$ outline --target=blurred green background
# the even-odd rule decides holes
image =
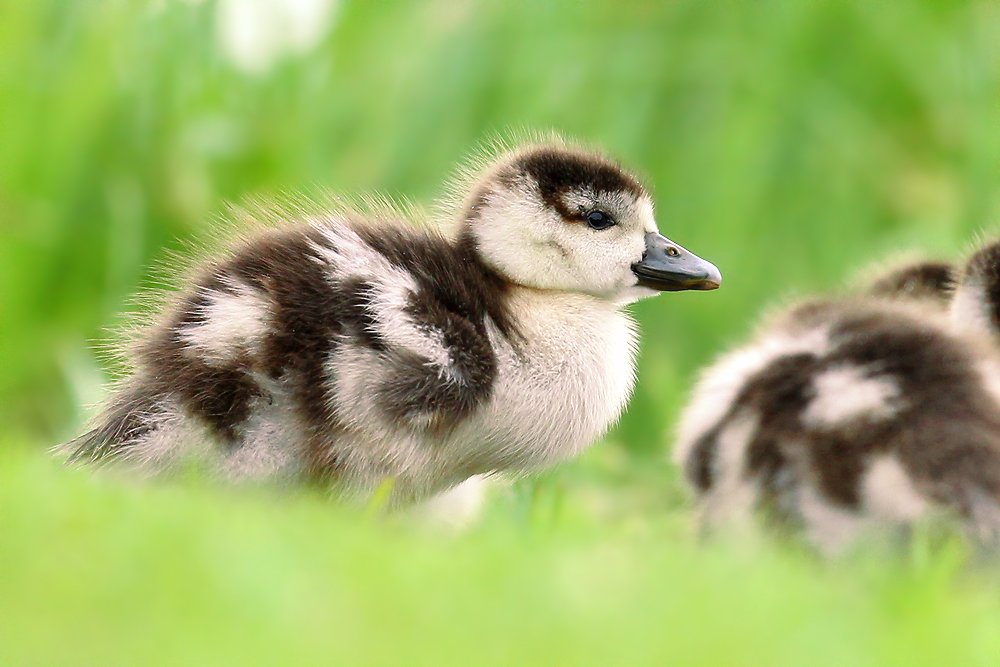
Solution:
[[[1000,604],[993,583],[969,586],[953,552],[914,556],[907,564],[833,573],[787,548],[748,554],[695,546],[674,472],[666,460],[674,420],[696,369],[746,335],[760,310],[789,296],[838,287],[859,267],[906,248],[950,258],[1000,219],[1000,3],[953,0],[811,1],[514,2],[355,0],[0,0],[0,473],[0,656],[34,656],[33,664],[113,664],[116,649],[135,664],[321,664],[329,646],[350,646],[351,664],[424,664],[659,664],[670,655],[680,664],[989,664],[1000,652]],[[581,461],[513,487],[478,531],[445,545],[341,515],[321,497],[248,498],[201,486],[134,486],[57,469],[41,451],[77,432],[109,375],[98,345],[135,310],[131,299],[157,278],[156,262],[209,234],[226,201],[298,191],[376,192],[429,204],[460,162],[491,136],[520,129],[558,131],[601,147],[643,175],[654,192],[661,232],[721,267],[726,282],[719,292],[668,294],[634,306],[643,330],[639,388],[621,425]],[[354,546],[327,563],[324,555],[344,541]],[[136,634],[118,644],[109,626]],[[238,574],[216,565],[226,552]]]

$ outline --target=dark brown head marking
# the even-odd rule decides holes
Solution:
[[[562,197],[565,193],[573,189],[589,189],[597,193],[610,192],[626,192],[637,198],[644,194],[644,188],[637,180],[614,163],[595,155],[551,147],[544,147],[533,150],[522,156],[512,165],[513,169],[528,175],[537,183],[544,203],[555,210],[567,221],[579,221],[583,219],[583,212],[569,210]]]

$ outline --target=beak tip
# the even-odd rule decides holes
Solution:
[[[701,289],[708,290],[712,290],[717,289],[721,286],[722,278],[721,272],[719,270],[714,264],[709,264],[708,275],[703,282],[704,287]]]

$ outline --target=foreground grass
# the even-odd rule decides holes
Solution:
[[[482,524],[466,534],[448,536],[392,521],[350,514],[315,494],[222,489],[195,482],[136,483],[59,468],[40,455],[7,447],[0,461],[0,665],[262,665],[583,664],[606,665],[987,665],[1000,655],[1000,599],[995,575],[970,569],[954,547],[886,562],[872,556],[826,565],[792,549],[694,544],[680,511],[660,510],[637,524],[536,511],[545,493],[535,493],[525,512],[525,494],[498,496]]]

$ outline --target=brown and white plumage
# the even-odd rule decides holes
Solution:
[[[203,269],[137,345],[134,373],[111,399],[92,430],[69,445],[76,461],[119,460],[151,470],[167,469],[190,457],[200,458],[229,478],[322,478],[350,493],[366,493],[388,477],[395,481],[393,503],[411,502],[448,488],[475,474],[534,468],[572,456],[598,438],[620,414],[633,387],[635,332],[623,304],[665,289],[708,289],[719,285],[718,270],[658,235],[651,199],[636,179],[610,160],[560,143],[527,146],[501,155],[470,183],[449,233],[396,219],[374,219],[354,213],[332,212],[301,216],[278,228],[250,235]]]
[[[839,552],[864,534],[907,529],[929,513],[957,516],[977,540],[993,548],[1000,546],[1000,349],[995,335],[1000,318],[1000,244],[975,253],[959,276],[947,263],[923,263],[906,266],[874,281],[868,292],[845,298],[810,301],[790,308],[764,326],[751,343],[724,356],[703,373],[682,416],[675,455],[696,498],[706,527],[743,524],[761,510],[781,524],[802,527],[813,543],[826,552]]]

